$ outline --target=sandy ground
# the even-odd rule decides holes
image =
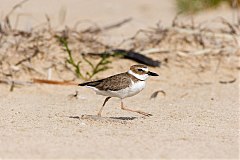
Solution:
[[[137,96],[125,100],[125,104],[129,107],[142,110],[153,114],[153,117],[143,117],[137,114],[124,111],[120,109],[120,100],[116,99],[111,99],[107,104],[103,112],[103,118],[99,119],[95,117],[83,119],[80,115],[95,115],[100,107],[104,99],[102,96],[95,96],[94,92],[86,88],[60,86],[41,85],[17,88],[13,92],[9,92],[9,86],[0,85],[1,89],[0,96],[0,120],[0,137],[0,154],[2,158],[227,158],[225,159],[233,158],[237,159],[239,152],[238,144],[239,124],[239,80],[230,84],[220,84],[221,77],[227,79],[229,75],[236,76],[236,72],[229,72],[218,74],[214,74],[210,71],[197,76],[188,69],[182,69],[178,67],[171,66],[153,70],[161,75],[159,77],[149,79],[146,89]],[[150,95],[157,90],[163,90],[167,93],[165,97],[160,94],[155,100],[149,100]],[[74,94],[77,89],[79,92],[78,99],[71,99],[69,95]],[[103,74],[110,75],[116,70],[114,68]],[[131,61],[126,61],[125,64],[130,65]]]
[[[164,159],[173,158],[192,158],[196,159],[209,158],[239,159],[239,71],[233,70],[225,70],[214,73],[217,65],[215,62],[211,69],[203,73],[197,74],[188,68],[182,68],[173,64],[159,68],[150,68],[161,76],[149,79],[147,86],[140,94],[125,100],[125,104],[130,108],[139,109],[153,114],[153,117],[143,117],[137,114],[124,111],[120,109],[120,100],[112,99],[108,102],[103,112],[103,118],[97,118],[95,116],[105,97],[95,95],[94,91],[76,86],[65,86],[35,85],[15,88],[13,92],[9,92],[9,86],[0,84],[0,158],[27,158],[31,159],[42,158],[122,158],[126,159],[133,158],[160,158]],[[116,38],[131,35],[139,29],[154,25],[159,19],[166,25],[170,25],[175,14],[173,1],[165,1],[151,0],[147,1],[137,0],[127,2],[106,0],[98,6],[96,0],[82,1],[57,1],[50,0],[48,4],[44,1],[30,1],[14,13],[13,17],[20,13],[24,19],[18,27],[25,29],[40,23],[44,22],[44,13],[48,14],[52,19],[53,25],[60,26],[66,24],[73,25],[76,21],[87,18],[104,26],[129,17],[133,17],[132,21],[127,25],[108,33]],[[134,62],[126,60],[122,60],[113,62],[112,69],[98,75],[99,79],[112,74],[126,71]],[[1,0],[1,17],[8,12],[17,1]],[[149,100],[150,95],[156,90],[162,90],[166,91],[166,96],[159,94],[155,100]],[[61,10],[66,10],[67,15],[63,24],[58,18]],[[212,17],[219,15],[220,11],[205,15],[201,14],[196,18]],[[224,84],[219,83],[220,80],[231,80],[233,76],[237,79],[234,83]],[[70,97],[75,91],[79,91],[78,99]],[[221,16],[232,17],[231,12],[227,12]],[[83,115],[94,115],[89,118],[77,118]]]

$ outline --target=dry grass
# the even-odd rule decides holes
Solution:
[[[46,15],[46,23],[35,27],[30,31],[23,31],[12,28],[9,17],[16,8],[26,2],[25,0],[13,7],[12,11],[6,15],[5,20],[0,23],[0,79],[28,79],[36,77],[47,79],[75,80],[78,76],[84,80],[93,78],[99,72],[95,68],[103,61],[92,59],[86,59],[87,53],[102,53],[119,48],[137,51],[146,54],[161,54],[165,56],[165,63],[170,56],[180,65],[183,65],[198,68],[202,71],[207,67],[210,57],[219,59],[219,63],[227,62],[230,67],[239,68],[238,63],[240,44],[240,26],[229,22],[221,18],[197,24],[192,19],[187,22],[178,21],[178,16],[174,19],[171,27],[163,28],[160,23],[153,28],[137,31],[135,36],[125,40],[121,43],[115,46],[110,46],[100,41],[99,37],[104,31],[118,27],[130,21],[132,19],[127,19],[115,24],[103,27],[93,24],[89,28],[82,30],[77,29],[81,22],[77,22],[74,27],[67,27],[63,30],[59,31],[55,30],[51,27],[51,20]],[[67,40],[69,49],[71,47],[71,59],[75,63],[69,63],[69,54],[63,50],[63,46],[56,37],[61,37]],[[194,57],[197,62],[188,61],[189,57]],[[76,70],[81,68],[82,74],[76,74]],[[103,69],[99,71],[108,69],[103,64]]]
[[[127,46],[128,49],[138,51],[144,54],[152,54],[165,56],[164,61],[168,62],[168,60],[171,56],[171,60],[178,62],[181,67],[185,66],[197,68],[201,68],[201,71],[208,67],[208,63],[209,63],[211,59],[215,59],[219,60],[219,63],[226,63],[226,66],[235,69],[239,69],[240,43],[240,25],[236,24],[233,24],[222,18],[215,19],[211,21],[207,21],[197,24],[194,21],[194,19],[190,19],[189,22],[183,22],[178,20],[178,16],[173,20],[172,26],[167,28],[162,27],[160,23],[157,24],[156,27],[145,30],[141,30],[137,32],[134,36],[121,42],[120,46]]]

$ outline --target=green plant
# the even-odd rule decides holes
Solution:
[[[84,56],[82,56],[83,60],[91,67],[91,71],[86,71],[84,75],[81,71],[80,65],[81,61],[80,60],[77,62],[75,61],[72,55],[72,51],[69,48],[67,39],[62,37],[57,36],[57,37],[59,41],[63,46],[65,51],[68,53],[68,57],[66,61],[68,63],[74,67],[76,76],[85,80],[89,80],[90,79],[98,73],[106,70],[109,69],[108,64],[112,62],[109,60],[110,55],[106,54],[102,54],[101,57],[100,61],[95,65],[89,60]]]
[[[231,2],[231,0],[176,0],[176,3],[178,11],[182,13],[194,13],[205,9],[212,8],[216,7],[220,5],[220,3],[225,2]]]
[[[68,54],[68,58],[67,58],[66,62],[73,66],[75,68],[75,72],[76,76],[80,78],[85,79],[85,78],[81,72],[80,67],[80,65],[81,61],[75,62],[75,60],[73,59],[71,50],[69,48],[68,43],[66,38],[61,37],[57,37],[59,41],[63,46],[65,50]]]
[[[92,70],[90,71],[92,72],[86,72],[87,76],[88,74],[88,79],[90,79],[95,75],[98,73],[106,70],[110,68],[106,65],[112,62],[108,60],[110,56],[111,55],[104,54],[101,56],[101,60],[95,65],[91,62],[84,56],[83,57],[83,58],[90,66]]]

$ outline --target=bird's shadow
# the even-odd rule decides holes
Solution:
[[[137,117],[121,117],[123,116],[119,117],[102,117],[95,115],[82,115],[80,116],[69,116],[69,118],[76,119],[82,119],[97,120],[118,120],[127,121],[131,121],[135,119],[137,119]]]
[[[138,118],[136,117],[110,117],[108,118],[119,120],[123,120],[130,121]]]

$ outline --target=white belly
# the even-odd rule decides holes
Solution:
[[[133,84],[129,87],[118,91],[101,91],[95,88],[91,87],[89,88],[93,88],[97,94],[107,96],[113,97],[117,97],[122,99],[124,98],[133,96],[137,94],[144,89],[145,85],[145,81],[140,81],[136,83],[131,83]]]

